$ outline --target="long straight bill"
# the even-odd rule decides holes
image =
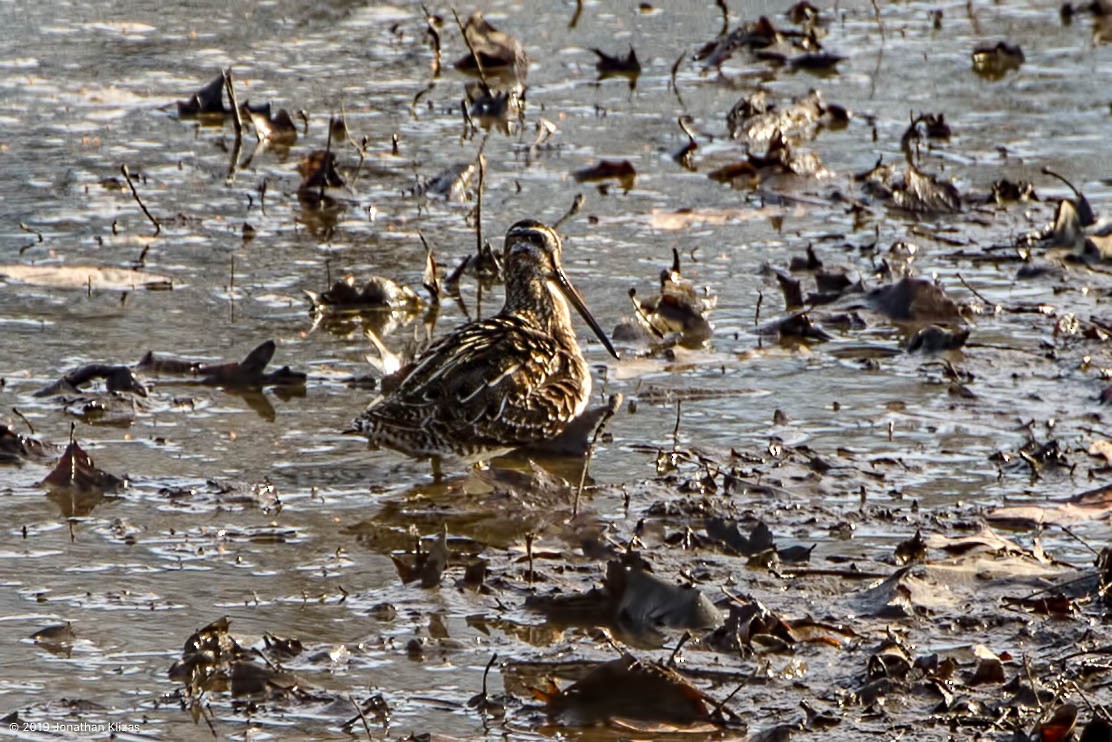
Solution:
[[[606,349],[615,359],[619,359],[619,355],[602,329],[591,314],[579,292],[575,289],[562,269],[557,268],[555,276],[557,284],[561,291],[579,313],[602,343]]]

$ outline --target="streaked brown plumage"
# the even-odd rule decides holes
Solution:
[[[523,220],[507,231],[503,258],[506,288],[506,301],[498,315],[466,324],[443,338],[383,385],[390,390],[372,402],[354,424],[374,445],[386,446],[418,458],[433,458],[435,468],[441,459],[477,461],[558,436],[585,408],[591,392],[590,372],[578,345],[570,317],[569,304],[574,305],[611,354],[617,354],[561,268],[561,241],[553,229],[533,220]]]

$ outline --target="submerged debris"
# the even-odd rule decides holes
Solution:
[[[713,329],[706,317],[716,304],[716,298],[706,293],[699,295],[693,284],[681,275],[679,251],[673,247],[673,260],[671,268],[661,270],[659,294],[643,299],[638,298],[635,289],[630,289],[630,297],[635,310],[634,320],[624,319],[614,333],[617,339],[639,343],[642,339],[648,344],[668,346],[677,344],[690,348],[701,348],[711,337]]]
[[[620,658],[597,665],[584,677],[564,690],[559,690],[551,679],[547,688],[533,688],[534,695],[545,704],[545,711],[562,723],[571,726],[589,726],[601,723],[620,723],[625,720],[664,722],[681,726],[677,728],[656,728],[658,732],[711,732],[724,725],[737,724],[737,717],[691,684],[676,671],[660,663],[640,661],[627,652]]]
[[[145,397],[149,395],[147,389],[136,377],[130,367],[105,364],[89,364],[70,371],[59,380],[35,392],[34,396],[39,397],[80,393],[80,387],[96,379],[104,379],[108,393],[132,393]]]
[[[304,387],[307,377],[305,373],[292,371],[287,365],[276,371],[266,373],[265,369],[275,354],[277,346],[273,340],[269,340],[254,348],[242,361],[211,365],[171,358],[157,357],[150,351],[140,361],[136,368],[156,374],[199,376],[201,384],[237,389],[255,389],[267,386],[292,387]]]
[[[524,79],[528,66],[528,58],[520,42],[508,33],[498,30],[485,20],[481,12],[475,11],[467,20],[463,27],[470,52],[457,59],[454,65],[457,69],[467,72],[498,72],[504,70],[511,71],[518,79]]]
[[[627,160],[618,161],[606,160],[601,160],[596,165],[575,171],[573,175],[577,182],[595,182],[609,180],[617,180],[622,189],[627,192],[633,188],[637,174],[632,164]]]
[[[1001,79],[1010,71],[1016,70],[1026,61],[1024,53],[1020,47],[1004,41],[1000,41],[995,44],[981,44],[974,48],[972,55],[973,69],[977,74],[985,79],[993,81]]]
[[[92,459],[78,444],[75,440],[71,440],[51,472],[43,479],[40,485],[56,492],[72,492],[78,494],[93,493],[98,495],[109,492],[113,492],[126,485],[124,480],[97,468]]]
[[[649,565],[639,554],[632,552],[608,563],[603,587],[581,595],[566,596],[558,595],[532,596],[526,599],[526,607],[542,613],[557,624],[589,626],[609,626],[625,634],[645,640],[653,636],[662,628],[683,628],[698,629],[713,628],[722,622],[718,611],[705,595],[692,587],[674,586],[653,575],[648,569]]]
[[[913,165],[909,165],[902,173],[898,173],[891,167],[878,162],[872,170],[855,175],[855,179],[863,184],[867,193],[876,197],[891,201],[895,206],[914,213],[956,213],[961,211],[961,199],[957,188],[952,184],[939,181],[936,177],[921,171]]]
[[[410,287],[401,286],[388,278],[373,276],[358,286],[355,277],[350,274],[337,281],[327,290],[321,293],[304,290],[310,301],[314,312],[326,313],[345,312],[356,312],[372,309],[383,309],[388,310],[414,308],[420,304],[420,299]]]
[[[759,89],[752,94],[738,101],[727,115],[727,124],[731,137],[747,141],[750,146],[768,146],[778,131],[781,136],[798,140],[809,139],[821,128],[841,128],[848,124],[850,115],[842,106],[826,104],[819,92],[815,90],[786,104],[780,104],[770,99],[768,90]]]
[[[958,305],[946,295],[942,287],[935,283],[921,278],[906,277],[895,283],[874,289],[866,295],[871,305],[894,321],[916,323],[953,324],[961,321],[961,314]]]
[[[618,76],[628,78],[631,88],[635,87],[637,79],[641,73],[641,66],[634,49],[630,46],[629,53],[624,57],[608,54],[597,48],[590,49],[597,57],[596,68],[601,79]]]

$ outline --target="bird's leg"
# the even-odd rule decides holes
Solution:
[[[443,478],[441,463],[441,458],[438,456],[432,456],[430,460],[431,462],[434,482],[441,482]]]

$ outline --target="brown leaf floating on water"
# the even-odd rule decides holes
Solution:
[[[939,181],[933,176],[922,172],[912,165],[905,170],[903,182],[893,187],[892,200],[899,207],[915,213],[952,213],[960,211],[961,207],[960,195],[953,184]]]
[[[423,588],[437,587],[440,583],[442,576],[448,565],[450,558],[450,552],[447,545],[447,526],[445,525],[428,551],[422,551],[420,539],[416,540],[416,552],[412,554],[398,555],[391,555],[391,559],[394,564],[403,583],[407,584],[419,580]]]
[[[995,44],[981,44],[975,47],[972,53],[973,69],[978,75],[987,80],[994,81],[1001,79],[1010,71],[1018,69],[1026,61],[1024,53],[1020,47],[1004,41],[1000,41]]]
[[[696,51],[693,56],[696,61],[702,61],[707,68],[720,66],[739,49],[755,50],[770,46],[780,39],[780,33],[767,17],[761,16],[758,20],[741,23],[730,32],[722,34]]]
[[[246,100],[240,107],[248,115],[253,125],[257,139],[262,142],[267,142],[279,146],[288,146],[296,142],[298,135],[297,127],[289,113],[286,109],[281,109],[271,117],[269,105],[266,110],[252,110]]]
[[[1080,615],[1080,610],[1074,601],[1062,595],[1053,595],[1045,597],[1011,597],[1005,596],[1002,600],[1005,606],[1021,609],[1036,614],[1050,616],[1061,619],[1074,618]]]
[[[195,372],[202,377],[201,383],[235,389],[258,388],[271,385],[297,387],[304,386],[307,378],[305,373],[292,371],[287,365],[276,371],[266,373],[265,369],[276,351],[276,343],[271,339],[254,348],[241,362],[199,367]]]
[[[618,181],[623,190],[627,192],[632,189],[636,178],[636,171],[631,163],[627,160],[616,161],[603,159],[593,166],[574,171],[573,176],[577,182],[596,182],[613,179]]]
[[[903,565],[915,562],[925,561],[927,551],[927,547],[920,531],[917,529],[913,537],[899,543],[896,548],[894,556],[897,565]]]
[[[1112,514],[1112,486],[1106,485],[1079,494],[1065,500],[1055,500],[1039,505],[1009,505],[995,508],[987,513],[986,517],[990,522],[1028,527],[1032,525],[1063,524],[1089,520],[1107,520]]]
[[[1067,703],[1057,707],[1049,719],[1038,724],[1037,731],[1039,742],[1066,742],[1070,739],[1076,723],[1079,709],[1075,704]]]
[[[459,201],[464,199],[470,186],[478,171],[478,164],[473,160],[468,162],[457,163],[448,167],[434,176],[425,180],[409,191],[414,195],[442,198],[452,201]]]
[[[876,309],[895,321],[918,323],[952,324],[960,321],[961,317],[958,305],[946,295],[941,286],[925,279],[910,277],[906,277],[895,283],[874,289],[867,294],[868,301]]]
[[[954,330],[932,324],[917,330],[908,340],[905,347],[908,353],[922,352],[931,354],[956,349],[963,347],[968,339],[970,332],[969,327],[964,327]]]
[[[306,373],[293,371],[287,366],[272,372],[264,371],[276,352],[276,342],[268,340],[253,349],[242,361],[211,365],[169,357],[159,357],[149,350],[135,368],[154,374],[200,376],[200,383],[235,390],[256,390],[263,387],[272,386],[288,390],[295,396],[305,385],[307,378]]]
[[[355,277],[349,274],[337,281],[326,291],[319,293],[308,290],[304,291],[312,303],[313,311],[324,313],[349,312],[370,309],[391,309],[416,308],[420,303],[419,297],[408,287],[402,286],[390,279],[374,275],[358,286]]]
[[[608,54],[597,48],[590,48],[597,57],[596,68],[601,79],[618,76],[628,78],[631,89],[635,87],[637,79],[641,73],[642,69],[634,48],[630,46],[628,54],[624,57]]]
[[[59,380],[35,392],[33,396],[40,397],[78,393],[81,386],[97,379],[104,379],[109,393],[133,393],[145,397],[149,394],[147,389],[135,376],[131,368],[125,366],[102,364],[89,364],[68,372]]]
[[[625,653],[621,658],[597,665],[585,677],[561,691],[552,682],[546,689],[533,689],[534,695],[545,704],[545,712],[570,726],[585,726],[625,719],[688,725],[701,724],[720,724],[723,720],[715,714],[718,703],[690,684],[677,672],[657,662],[647,663]],[[737,718],[723,709],[733,722]]]
[[[469,115],[487,129],[494,126],[504,133],[509,134],[513,123],[523,117],[524,105],[521,90],[516,87],[508,89],[492,89],[482,82],[473,81],[465,84],[465,94],[467,99]]]
[[[93,459],[72,439],[53,469],[40,483],[41,486],[56,490],[71,490],[84,493],[92,492],[101,493],[115,491],[124,485],[124,480],[95,467]]]
[[[733,138],[746,140],[751,146],[767,146],[778,130],[785,137],[798,139],[810,138],[821,128],[842,128],[849,122],[849,113],[841,106],[826,104],[819,91],[813,90],[803,97],[782,105],[770,99],[768,91],[760,88],[752,94],[738,101],[727,115],[727,126]]]
[[[304,157],[298,165],[298,172],[303,177],[298,189],[298,193],[317,195],[322,187],[341,187],[345,185],[345,181],[335,169],[336,157],[333,152],[325,150],[315,150]]]
[[[638,553],[630,552],[608,563],[603,587],[578,595],[556,595],[530,596],[525,603],[526,607],[544,614],[554,622],[572,625],[608,625],[637,637],[651,638],[661,628],[712,628],[722,623],[718,611],[705,595],[694,587],[673,585],[648,572],[648,565]]]
[[[17,463],[30,459],[39,459],[44,458],[50,453],[49,448],[53,448],[36,439],[21,435],[15,432],[5,424],[0,424],[0,464]]]
[[[524,78],[528,68],[528,58],[520,42],[514,37],[493,27],[483,16],[482,12],[474,11],[464,25],[463,30],[475,54],[467,53],[455,61],[454,66],[461,71],[477,73],[480,63],[484,72],[493,71],[510,70],[519,78]]]
[[[225,86],[225,76],[221,73],[191,95],[189,99],[177,101],[177,109],[180,117],[210,116],[223,116],[231,111],[224,104],[223,97]]]
[[[702,642],[720,651],[735,654],[743,649],[752,649],[762,651],[779,651],[788,650],[799,641],[790,624],[759,601],[751,598],[737,599],[729,607],[729,614],[722,626],[704,638]]]

